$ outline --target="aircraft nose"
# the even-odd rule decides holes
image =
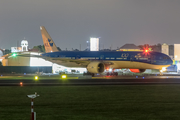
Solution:
[[[168,63],[172,65],[173,64],[173,60],[170,58],[168,62],[170,62]]]

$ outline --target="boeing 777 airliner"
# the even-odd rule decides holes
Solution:
[[[116,69],[120,69],[125,68],[129,69],[133,72],[143,72],[147,69],[158,69],[160,70],[169,66],[173,63],[171,59],[168,55],[162,53],[150,51],[107,51],[58,51],[58,50],[54,42],[46,30],[44,26],[41,26],[40,28],[45,48],[46,53],[42,54],[42,57],[54,63],[65,66],[70,67],[85,67],[89,73],[95,74],[96,73],[102,73],[107,68]]]

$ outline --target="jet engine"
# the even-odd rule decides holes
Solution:
[[[105,65],[103,63],[99,62],[90,62],[87,66],[87,68],[88,72],[93,73],[100,73],[104,72],[105,68]]]
[[[128,69],[132,72],[137,73],[141,73],[145,72],[146,69]]]

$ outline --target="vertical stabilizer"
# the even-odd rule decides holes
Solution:
[[[54,52],[58,51],[58,50],[54,42],[46,30],[44,26],[40,26],[41,33],[44,45],[46,53],[50,52]]]

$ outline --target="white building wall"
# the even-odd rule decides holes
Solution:
[[[14,57],[11,57],[7,59],[3,59],[2,61],[2,65],[5,66],[29,66],[30,64],[29,65],[30,61],[30,58],[28,57],[23,57],[18,56]]]
[[[169,55],[169,44],[168,46],[165,42],[162,46],[161,52],[167,55]]]
[[[11,51],[12,53],[15,52],[21,52],[22,50],[22,48],[20,47],[11,47]]]
[[[76,73],[80,73],[81,74],[88,71],[87,70],[86,68],[67,67],[53,63],[45,60],[41,58],[35,57],[27,57],[16,56],[12,56],[12,54],[8,54],[10,55],[4,55],[4,57],[1,57],[3,67],[4,66],[37,66],[35,67],[40,66],[52,66],[52,72],[57,74],[57,73],[61,72],[72,73],[70,72],[75,71]],[[28,56],[28,54],[33,55],[31,56],[36,55],[37,55],[37,56],[41,54],[42,53],[30,52],[22,52],[21,54],[27,55]]]
[[[22,51],[28,51],[28,41],[26,40],[22,40],[21,43]]]
[[[180,44],[174,44],[174,60],[178,60],[179,62],[180,58]]]
[[[90,38],[90,51],[99,51],[99,38]]]

